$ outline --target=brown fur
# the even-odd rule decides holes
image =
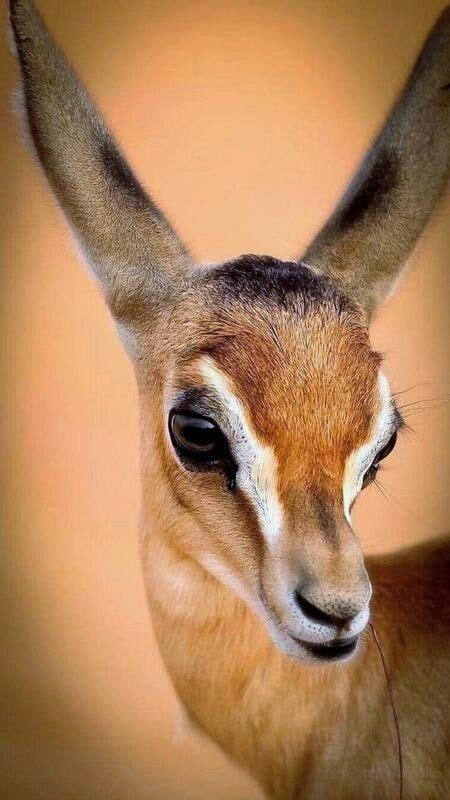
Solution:
[[[136,367],[141,409],[143,496],[141,526],[141,548],[146,587],[158,641],[175,688],[193,720],[259,781],[270,797],[286,800],[393,800],[398,787],[396,748],[385,681],[377,650],[366,630],[357,657],[341,666],[312,666],[288,651],[276,636],[292,641],[298,613],[292,600],[299,578],[308,581],[310,602],[327,616],[338,638],[367,604],[370,591],[367,568],[374,586],[373,616],[392,675],[405,748],[405,800],[442,800],[446,795],[447,744],[444,711],[448,696],[448,544],[438,543],[365,562],[343,504],[343,484],[349,456],[372,437],[380,410],[379,357],[370,346],[365,320],[395,279],[443,190],[449,167],[449,60],[450,10],[445,11],[431,36],[404,93],[342,204],[308,251],[305,263],[283,263],[269,257],[247,256],[219,266],[194,269],[185,247],[134,177],[94,105],[50,37],[30,0],[11,0],[11,19],[23,77],[27,118],[35,148],[51,184],[93,267]],[[170,445],[166,417],[176,399],[189,392],[211,413],[224,414],[222,400],[204,378],[204,363],[212,364],[244,413],[248,441],[256,440],[264,476],[283,509],[273,541],[263,536],[259,508],[239,484],[235,489],[222,470],[184,469]]]
[[[373,641],[367,633],[360,657],[342,667],[315,668],[295,664],[280,654],[268,638],[260,621],[230,592],[223,588],[192,560],[186,560],[167,541],[159,526],[144,542],[145,574],[155,628],[166,663],[177,691],[193,719],[262,784],[270,797],[315,800],[392,800],[398,793],[398,768],[396,742],[384,677]],[[375,584],[374,619],[393,678],[405,755],[405,798],[412,800],[445,800],[448,786],[448,649],[442,645],[448,638],[449,578],[448,543],[441,543],[367,563]],[[172,576],[179,574],[187,585],[181,612],[174,609]],[[185,527],[187,520],[181,518],[178,525]]]

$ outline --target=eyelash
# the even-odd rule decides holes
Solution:
[[[383,460],[389,456],[395,447],[398,435],[398,430],[395,430],[392,434],[390,438],[374,457],[370,466],[364,473],[361,486],[362,489],[366,488],[370,483],[374,481],[378,473],[383,467]]]

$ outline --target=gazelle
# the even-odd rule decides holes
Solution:
[[[196,266],[186,247],[134,176],[96,108],[50,36],[31,1],[11,1],[11,22],[22,74],[25,114],[37,156],[100,285],[136,371],[141,408],[143,493],[141,547],[146,587],[158,641],[174,686],[192,721],[256,778],[269,797],[287,800],[392,800],[398,790],[398,768],[385,679],[373,641],[366,633],[371,602],[394,686],[405,757],[405,799],[426,800],[448,797],[446,712],[448,708],[449,546],[436,542],[388,556],[364,560],[351,523],[351,507],[394,446],[403,421],[368,336],[370,316],[391,289],[444,190],[450,167],[450,7],[443,13],[429,37],[405,89],[338,208],[299,261],[286,263],[267,256],[246,255],[221,265]]]

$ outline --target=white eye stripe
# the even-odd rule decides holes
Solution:
[[[238,467],[236,479],[237,486],[246,496],[254,508],[263,536],[269,544],[274,543],[280,535],[283,515],[277,492],[277,461],[272,448],[260,442],[232,385],[231,379],[216,365],[212,358],[205,356],[199,360],[199,368],[208,385],[214,388],[226,408],[228,425],[233,434],[229,443]]]
[[[277,493],[277,477],[278,465],[273,449],[259,440],[254,430],[229,376],[219,368],[211,357],[203,356],[198,360],[197,365],[207,385],[214,389],[226,412],[223,421],[223,428],[229,439],[229,445],[238,467],[236,482],[238,487],[246,496],[253,506],[263,535],[268,544],[273,545],[280,536],[283,523],[283,510]],[[347,460],[344,473],[343,490],[344,513],[350,523],[350,506],[361,489],[363,477],[376,455],[385,445],[392,434],[395,411],[388,380],[381,371],[378,378],[380,408],[370,438],[359,448],[351,453]]]
[[[350,523],[350,508],[361,488],[364,475],[372,463],[376,455],[387,442],[392,433],[395,410],[387,377],[380,370],[378,378],[380,408],[370,439],[359,448],[351,453],[347,460],[344,473],[343,491],[344,513]]]

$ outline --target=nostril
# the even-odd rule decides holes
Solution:
[[[330,624],[334,620],[331,616],[311,603],[296,589],[294,593],[295,602],[304,614],[305,616],[314,621]]]
[[[298,590],[294,590],[294,598],[297,605],[306,617],[312,621],[342,627],[352,619],[352,615],[346,615],[330,614],[308,601]]]

